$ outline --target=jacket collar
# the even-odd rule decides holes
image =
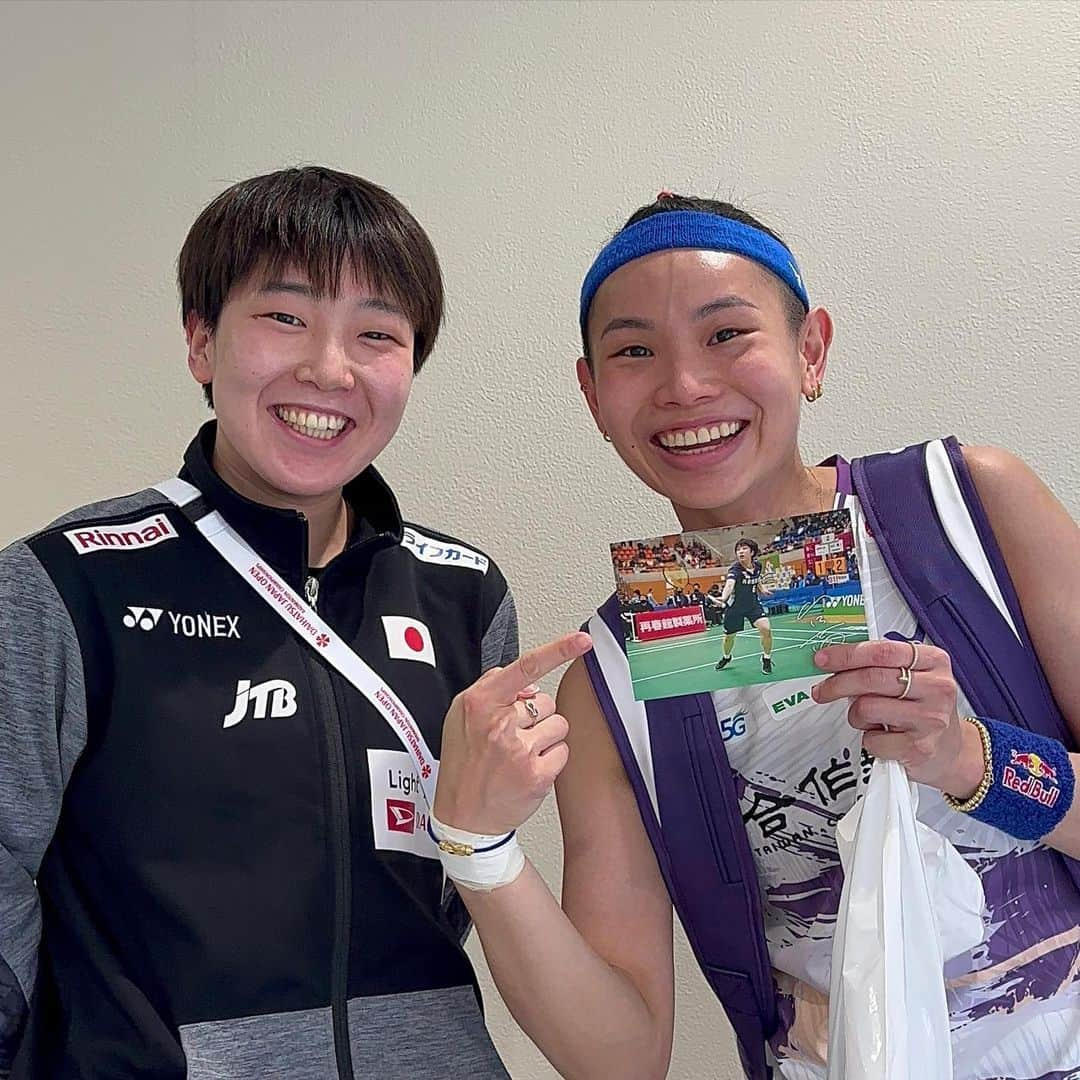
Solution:
[[[186,450],[180,476],[199,488],[206,501],[294,587],[302,590],[308,571],[307,548],[307,521],[303,514],[293,510],[271,507],[251,500],[232,489],[213,469],[212,460],[218,422],[212,420],[203,425]],[[337,571],[338,563],[359,568],[378,548],[400,544],[403,533],[403,523],[395,496],[374,466],[369,466],[345,486],[342,494],[353,513],[354,526],[346,547],[330,564]]]

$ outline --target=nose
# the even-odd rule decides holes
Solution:
[[[696,351],[680,351],[669,354],[662,369],[661,380],[657,388],[658,403],[667,406],[686,406],[696,404],[716,396],[722,383],[718,376],[716,360],[698,355]]]
[[[296,374],[298,381],[314,383],[320,391],[329,392],[338,390],[351,391],[355,385],[355,377],[347,349],[343,343],[333,338],[326,338],[314,346],[314,352],[310,355],[297,367]]]

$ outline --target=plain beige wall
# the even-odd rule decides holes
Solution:
[[[663,188],[740,200],[783,233],[798,255],[813,298],[831,308],[839,329],[824,399],[808,411],[804,432],[808,454],[865,452],[956,430],[965,440],[1000,442],[1025,456],[1077,514],[1080,168],[1080,4],[749,3],[97,3],[0,4],[3,283],[0,543],[78,503],[144,486],[171,473],[204,408],[186,372],[173,283],[174,258],[199,208],[229,182],[286,164],[318,161],[363,174],[399,193],[429,229],[442,258],[450,296],[447,326],[394,445],[380,461],[412,517],[485,545],[515,584],[526,643],[575,626],[610,589],[607,540],[662,531],[673,522],[668,508],[629,477],[591,426],[574,381],[577,288],[594,251],[631,210]],[[673,1078],[738,1076],[724,1020],[680,942],[679,1012]],[[523,1080],[554,1075],[489,991],[489,1018],[512,1075]],[[526,831],[530,853],[552,883],[560,877],[556,817],[550,802]]]

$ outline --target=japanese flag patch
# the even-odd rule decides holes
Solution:
[[[433,667],[437,665],[430,633],[426,625],[418,620],[402,616],[381,616],[386,637],[388,653],[391,658],[425,662]]]

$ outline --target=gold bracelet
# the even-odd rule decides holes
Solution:
[[[475,854],[475,849],[472,845],[448,839],[442,839],[438,841],[438,848],[445,853],[456,856],[463,857],[469,857]]]
[[[982,780],[974,792],[968,799],[961,801],[946,793],[942,793],[946,804],[953,810],[964,813],[969,813],[974,810],[982,803],[993,784],[993,765],[992,748],[989,734],[984,724],[976,717],[970,716],[963,719],[973,724],[979,733],[982,744],[984,764],[984,770]]]

